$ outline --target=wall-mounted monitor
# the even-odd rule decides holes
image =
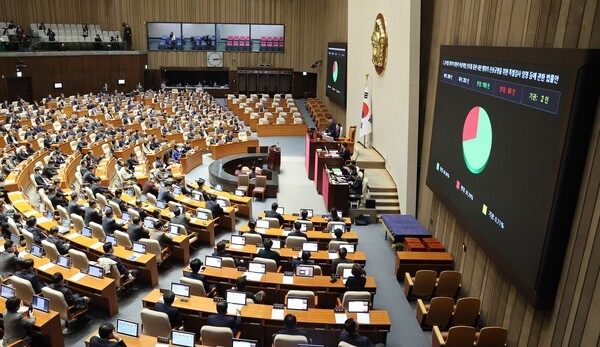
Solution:
[[[55,84],[54,82],[54,87],[55,89],[59,89],[63,88],[63,87],[62,83],[58,82],[56,82]]]
[[[125,84],[125,80],[123,79],[119,79],[118,81],[118,85],[124,85]]]
[[[427,178],[427,185],[493,260],[495,264],[527,300],[537,308],[551,307],[557,288],[587,152],[590,135],[598,100],[600,73],[600,50],[443,46],[440,53],[437,90]]]
[[[327,55],[326,90],[326,95],[333,101],[341,106],[345,107],[346,103],[347,73],[347,43],[334,43],[330,42],[328,45]]]

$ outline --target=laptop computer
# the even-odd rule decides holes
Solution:
[[[220,192],[223,191],[222,185],[220,184],[216,184],[214,188],[215,190]]]
[[[30,251],[30,254],[37,257],[42,257],[43,250],[41,246],[36,245],[32,245],[32,247]]]
[[[205,258],[205,265],[209,267],[217,268],[221,268],[222,266],[222,260],[220,257],[210,256],[207,255]]]
[[[282,215],[284,214],[285,208],[283,207],[278,207],[276,210],[276,212]]]
[[[255,273],[264,274],[266,273],[266,264],[258,262],[254,262],[250,261],[248,264],[248,271],[251,272]]]
[[[116,329],[118,334],[121,334],[133,337],[138,337],[139,335],[139,324],[135,322],[121,319],[117,319]]]
[[[121,219],[125,222],[129,222],[131,219],[131,215],[127,212],[122,212],[122,214]]]
[[[169,228],[169,234],[176,236],[179,236],[181,233],[180,227],[177,225],[170,225]]]
[[[165,209],[166,207],[166,203],[164,201],[158,200],[156,203],[156,207],[160,209]]]
[[[144,243],[138,242],[133,242],[133,252],[139,253],[142,254],[146,254],[146,246]]]
[[[268,220],[260,219],[256,221],[256,230],[259,232],[266,232],[266,230],[270,228],[270,223]]]
[[[234,338],[232,341],[232,347],[257,347],[258,345],[258,341],[256,340],[240,339]]]
[[[20,244],[20,237],[17,236],[13,234],[10,235],[10,240],[16,245],[17,245],[18,248]]]
[[[46,218],[49,218],[47,219],[53,220],[54,218],[54,212],[51,210],[47,210],[46,213]]]
[[[89,227],[83,227],[82,230],[82,235],[89,238],[92,238],[92,229]]]
[[[148,201],[148,199],[146,195],[141,195],[140,197],[140,201],[143,203],[147,203]]]
[[[203,199],[201,192],[197,191],[193,191],[192,194],[193,199],[197,201],[202,201]]]
[[[302,251],[317,252],[318,250],[318,242],[303,242],[302,249]]]
[[[115,236],[110,235],[106,235],[105,242],[105,243],[108,242],[115,246],[117,245],[117,240]]]
[[[0,297],[7,299],[15,296],[16,289],[15,291],[15,289],[4,284],[1,285],[0,293]]]
[[[246,293],[244,292],[234,291],[229,289],[226,293],[226,300],[228,304],[228,308],[227,312],[230,314],[235,314],[237,310],[242,308],[242,307],[246,305]]]
[[[135,194],[135,192],[133,188],[130,188],[126,189],[125,193],[130,196],[134,196]]]
[[[281,249],[281,240],[277,239],[271,239],[273,243],[272,247],[271,248],[272,250]]]
[[[171,285],[171,290],[175,295],[182,296],[188,298],[190,297],[190,286],[186,284],[176,283],[178,282],[172,282]]]
[[[232,235],[231,238],[231,245],[234,246],[243,247],[246,243],[246,238],[243,236],[236,235]]]
[[[208,220],[208,213],[203,211],[197,211],[197,218],[201,220],[206,220],[204,221]]]
[[[175,346],[188,347],[194,347],[195,339],[195,333],[191,332],[186,332],[174,330],[172,330],[171,333],[171,345]]]
[[[351,276],[352,276],[352,268],[344,268],[342,272],[342,278],[345,280]]]
[[[296,268],[296,276],[303,277],[314,277],[314,270],[313,266],[299,265]]]
[[[173,188],[173,194],[176,195],[181,195],[182,193],[182,188],[180,186],[176,185],[174,185]]]
[[[356,299],[358,300],[349,300],[348,303],[348,313],[368,313],[369,311],[369,301],[367,300],[360,300]]]
[[[301,310],[305,311],[308,310],[308,298],[298,297],[292,297],[288,296],[286,308],[289,310]]]
[[[223,209],[225,209],[227,206],[227,202],[226,200],[217,198],[216,201],[219,206]]]
[[[70,269],[71,265],[71,260],[69,257],[61,256],[63,255],[58,255],[57,261],[56,264],[60,266],[65,268]]]
[[[99,266],[92,265],[88,265],[88,269],[87,274],[94,277],[101,279],[103,278],[103,268]]]
[[[241,197],[245,196],[245,194],[244,190],[238,189],[235,190],[235,195]]]
[[[154,228],[154,225],[155,219],[151,217],[146,217],[144,220],[144,226],[148,228]]]
[[[340,245],[339,243],[339,248],[343,248],[346,249],[348,254],[350,254],[355,253],[356,249],[356,245],[355,244],[347,243],[341,243]]]
[[[33,296],[32,304],[33,308],[40,311],[45,313],[49,313],[49,299],[44,298],[39,296]]]
[[[69,233],[70,231],[71,223],[72,222],[67,219],[63,219],[60,226],[58,226],[59,230],[59,233],[64,234],[62,235]]]

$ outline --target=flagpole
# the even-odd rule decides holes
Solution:
[[[365,73],[365,88],[369,87],[368,86],[369,73]],[[365,148],[369,148],[368,143],[367,145],[366,135],[363,135],[363,143],[365,147]],[[362,124],[362,119],[361,122]]]

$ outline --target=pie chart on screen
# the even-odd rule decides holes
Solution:
[[[338,74],[338,66],[337,61],[334,61],[332,69],[332,76],[333,82],[337,82]]]
[[[463,155],[465,163],[470,172],[477,174],[482,173],[488,162],[492,147],[492,126],[488,114],[484,108],[477,106],[470,110],[465,120],[463,128],[462,141]]]

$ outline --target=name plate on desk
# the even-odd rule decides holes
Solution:
[[[67,280],[72,282],[76,282],[85,277],[86,274],[81,272],[80,272],[76,274],[67,279]]]
[[[272,310],[271,319],[278,320],[283,320],[284,318],[284,310],[282,309],[277,309],[273,308]]]
[[[283,284],[293,284],[294,282],[294,277],[292,276],[283,276],[282,281]]]
[[[72,233],[64,237],[70,240],[72,240],[81,235],[79,235],[76,233]]]

